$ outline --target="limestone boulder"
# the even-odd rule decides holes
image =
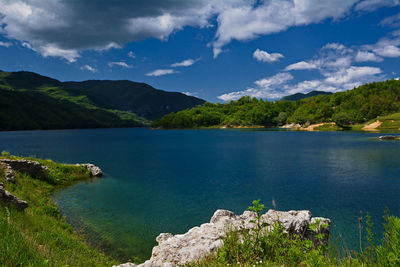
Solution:
[[[223,239],[226,235],[227,230],[234,230],[251,229],[255,227],[253,220],[256,220],[256,212],[246,211],[241,215],[237,215],[229,210],[217,210],[212,217],[209,223],[205,223],[199,226],[190,229],[187,233],[174,235],[170,233],[162,233],[156,239],[158,245],[153,248],[151,258],[137,267],[144,267],[162,266],[162,267],[183,265],[189,262],[198,260],[218,250],[223,244]],[[330,220],[325,218],[312,218],[311,212],[307,210],[293,211],[282,211],[270,210],[261,216],[262,221],[268,223],[270,230],[275,221],[279,221],[284,228],[284,231],[290,234],[297,234],[304,238],[309,238],[314,242],[320,244],[324,244],[328,242],[330,231]],[[325,236],[322,240],[315,237],[319,232]],[[314,232],[308,227],[312,224],[316,225]],[[120,267],[129,266],[136,266],[131,263],[126,263],[132,265],[120,265]]]

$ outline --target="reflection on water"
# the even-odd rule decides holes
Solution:
[[[83,228],[95,242],[100,242],[110,250],[126,258],[138,257],[144,259],[149,256],[156,236],[161,232],[181,233],[196,225],[208,221],[217,208],[229,209],[239,213],[246,209],[252,200],[259,198],[270,208],[274,198],[278,209],[284,210],[297,209],[308,209],[316,216],[331,217],[334,227],[334,235],[342,234],[348,246],[357,248],[358,228],[357,218],[360,210],[369,211],[379,226],[386,205],[394,215],[400,215],[400,204],[397,199],[400,186],[400,142],[391,141],[383,142],[371,140],[376,134],[341,132],[306,132],[243,130],[182,130],[154,131],[146,129],[106,129],[93,130],[6,132],[0,133],[0,149],[9,151],[14,154],[54,159],[63,162],[91,162],[100,166],[107,175],[102,179],[77,184],[57,193],[54,198],[62,211],[76,228]]]

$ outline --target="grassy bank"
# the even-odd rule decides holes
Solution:
[[[15,184],[5,182],[4,172],[0,167],[0,181],[3,182],[6,190],[29,203],[29,207],[23,212],[18,211],[12,206],[6,205],[0,202],[0,265],[5,266],[111,266],[117,262],[100,251],[88,245],[82,237],[77,234],[61,215],[51,196],[54,191],[78,181],[90,179],[90,175],[85,167],[57,163],[50,160],[36,160],[50,169],[49,173],[46,178],[39,180],[18,172],[14,172],[16,179]],[[16,159],[18,157],[10,157]]]

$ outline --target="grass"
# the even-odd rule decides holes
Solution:
[[[383,123],[378,127],[377,126],[376,131],[391,132],[396,132],[400,131],[400,113],[394,113],[389,115],[383,116],[379,116],[374,119],[367,122],[363,124],[353,125],[351,126],[351,130],[358,131],[363,131],[362,128],[367,125],[375,122],[378,120]]]
[[[394,114],[390,114],[392,115],[378,117],[377,120],[381,121],[383,123],[376,129],[381,130],[400,130],[400,113],[396,113]]]
[[[326,123],[322,125],[314,128],[314,130],[319,131],[339,131],[343,130],[343,128],[335,124],[327,123]]]
[[[0,265],[5,266],[111,266],[119,262],[87,244],[83,237],[77,234],[61,215],[51,196],[54,191],[80,180],[91,179],[86,167],[56,163],[50,160],[36,160],[48,167],[50,171],[48,176],[41,181],[21,173],[16,172],[16,184],[5,183],[4,172],[0,172],[0,181],[4,182],[6,190],[29,203],[29,207],[23,212],[17,211],[14,207],[0,203]],[[9,158],[19,158],[11,156]]]

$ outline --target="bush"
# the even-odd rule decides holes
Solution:
[[[11,154],[7,151],[2,151],[1,154],[1,156],[5,157],[9,157],[10,155]]]

